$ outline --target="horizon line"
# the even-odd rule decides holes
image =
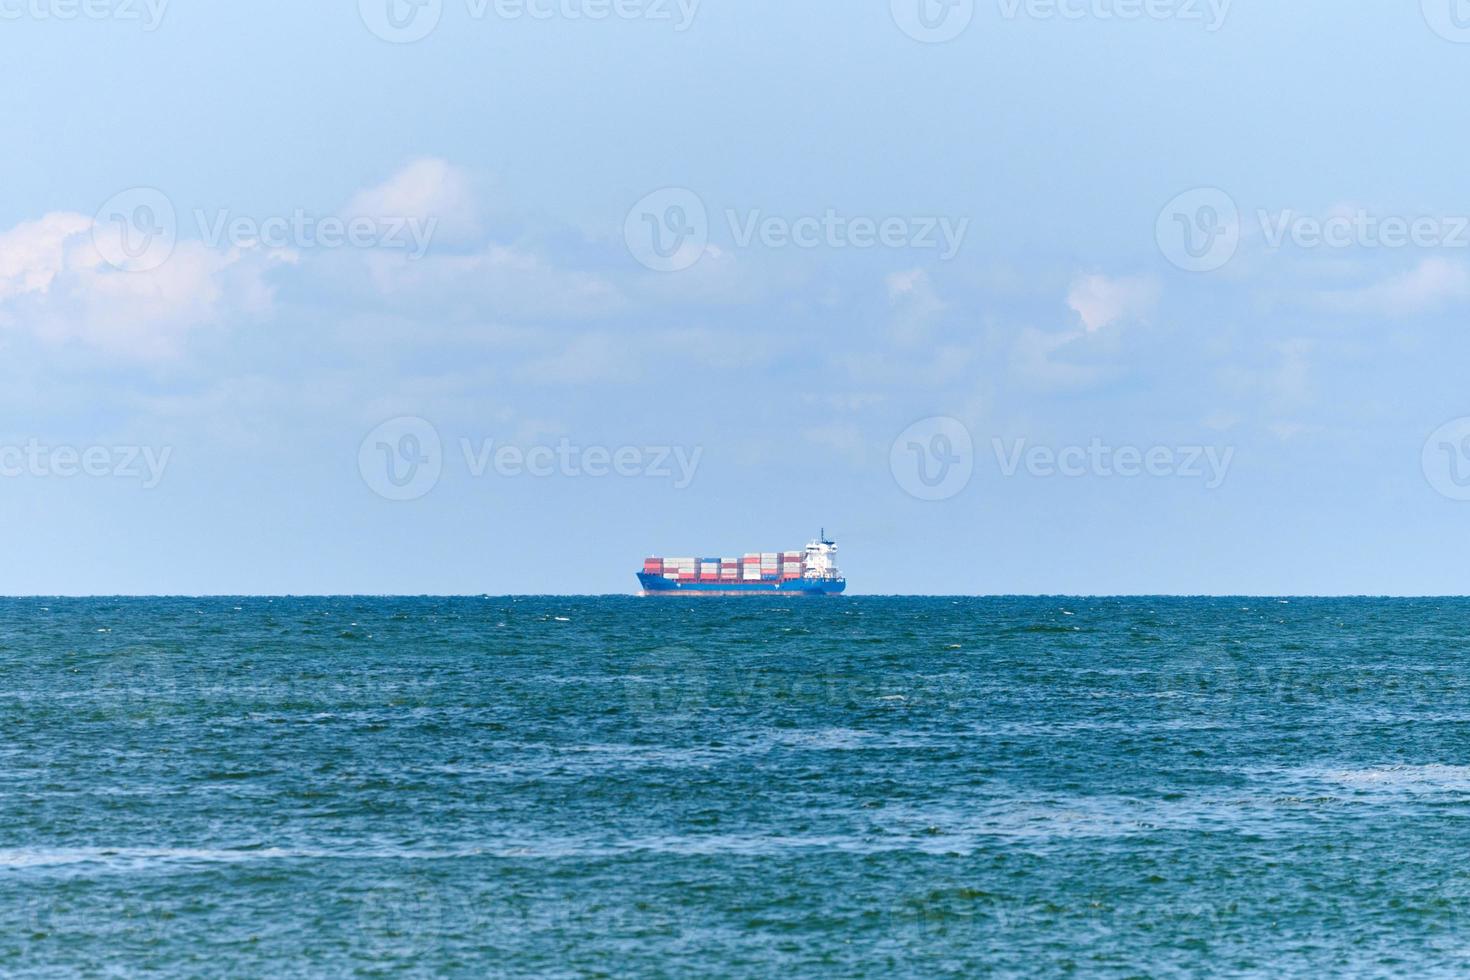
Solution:
[[[757,600],[768,599],[821,601],[826,600],[843,601],[855,599],[1048,599],[1071,600],[1144,599],[1322,600],[1329,599],[1470,599],[1470,593],[1177,593],[852,593],[817,597],[789,594],[734,596],[687,595],[643,596],[633,592],[595,593],[293,593],[249,593],[45,593],[0,595],[0,601],[51,599],[186,599],[197,600],[220,599],[619,599],[687,601],[696,603],[713,599]]]

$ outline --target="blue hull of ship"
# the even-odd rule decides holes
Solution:
[[[645,594],[651,596],[728,596],[735,597],[758,596],[831,596],[843,594],[846,587],[846,580],[799,579],[785,581],[715,582],[680,582],[649,573],[639,573],[638,578]]]

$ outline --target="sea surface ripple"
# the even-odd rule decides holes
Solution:
[[[0,973],[29,975],[931,977],[935,976],[1454,975],[1470,965],[1470,602],[1460,600],[1006,599],[674,600],[483,598],[0,599]]]

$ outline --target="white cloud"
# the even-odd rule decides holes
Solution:
[[[1157,305],[1161,290],[1158,280],[1147,276],[1112,278],[1101,275],[1090,275],[1075,281],[1070,287],[1067,300],[1068,305],[1080,318],[1087,332],[1095,332],[1116,323],[1146,318]]]
[[[629,280],[628,291],[647,304],[681,306],[689,303],[746,305],[764,298],[773,291],[799,282],[800,273],[793,270],[779,271],[774,274],[760,270],[730,251],[710,243],[697,258],[690,252],[688,260],[694,264],[674,274],[651,273]],[[623,250],[626,246],[614,244],[613,249]]]
[[[869,460],[867,440],[863,432],[858,426],[848,423],[835,423],[807,428],[801,432],[803,438],[808,444],[831,451],[845,458],[855,465],[861,466]]]
[[[1235,428],[1243,421],[1237,413],[1221,410],[1212,413],[1203,419],[1201,424],[1212,431],[1225,432]]]
[[[1061,389],[1083,387],[1093,384],[1105,377],[1107,372],[1100,366],[1071,363],[1061,359],[1057,356],[1065,347],[1083,338],[1085,334],[1077,331],[1062,333],[1046,332],[1027,326],[1017,337],[1011,352],[1011,370],[1022,380],[1037,387]]]
[[[886,280],[889,303],[894,310],[893,333],[900,342],[911,343],[923,340],[930,322],[947,308],[945,303],[940,299],[927,272],[921,269],[913,269],[889,275]]]
[[[408,301],[420,312],[450,309],[472,312],[476,316],[587,317],[615,312],[627,304],[616,285],[594,273],[563,270],[537,255],[500,245],[491,245],[469,255],[429,255],[416,260],[400,253],[377,252],[367,255],[367,265],[380,296]]]
[[[639,361],[622,338],[603,332],[594,332],[578,336],[558,346],[554,354],[527,362],[521,367],[520,374],[529,381],[559,384],[586,384],[596,382],[630,383],[638,380],[642,373]]]
[[[179,243],[166,262],[152,270],[125,272],[110,265],[99,250],[91,218],[75,213],[54,213],[0,233],[0,334],[28,336],[50,344],[76,343],[111,356],[134,361],[167,360],[178,356],[191,332],[217,324],[230,313],[263,311],[271,306],[271,293],[262,276],[272,257],[240,248],[216,252],[196,242]],[[97,236],[121,232],[99,226]]]
[[[1301,338],[1291,338],[1274,345],[1280,356],[1280,361],[1275,371],[1269,375],[1268,390],[1275,404],[1282,406],[1296,406],[1312,404],[1316,399],[1316,389],[1312,377],[1312,366],[1310,358],[1316,345],[1312,340]]]
[[[748,369],[765,365],[791,344],[783,338],[737,330],[718,330],[705,327],[685,327],[658,331],[645,346],[649,357],[669,356],[713,367],[735,370]]]
[[[49,214],[37,221],[24,223],[0,234],[0,303],[26,293],[44,293],[67,266],[67,252],[81,244],[81,237],[90,232],[93,221],[80,214],[59,212]]]
[[[1441,309],[1453,302],[1470,298],[1470,272],[1463,263],[1441,258],[1427,258],[1412,270],[1361,288],[1321,292],[1315,295],[1319,304],[1334,312],[1402,316],[1431,312]]]
[[[1312,424],[1289,420],[1276,420],[1267,424],[1266,429],[1281,442],[1290,442],[1303,436],[1315,434],[1324,431],[1320,425]]]
[[[442,159],[424,158],[413,161],[382,184],[359,193],[348,204],[345,217],[366,216],[380,221],[411,218],[435,222],[435,241],[461,242],[478,238],[482,232],[479,202],[466,172]]]
[[[909,388],[916,385],[927,391],[939,386],[973,378],[977,372],[976,361],[981,352],[975,347],[956,344],[922,346],[906,354],[890,350],[859,350],[848,348],[833,348],[829,357],[833,366],[844,373],[852,383],[861,387],[875,386]]]

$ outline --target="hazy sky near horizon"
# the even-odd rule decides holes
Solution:
[[[1379,5],[1251,0],[339,0],[232,5],[185,0],[0,0],[0,49],[11,85],[0,118],[11,151],[0,157],[0,494],[11,558],[0,567],[0,594],[631,592],[644,555],[722,555],[799,547],[825,525],[857,593],[1466,593],[1470,582],[1459,548],[1470,526],[1470,197],[1464,187],[1470,5],[1444,0]]]

